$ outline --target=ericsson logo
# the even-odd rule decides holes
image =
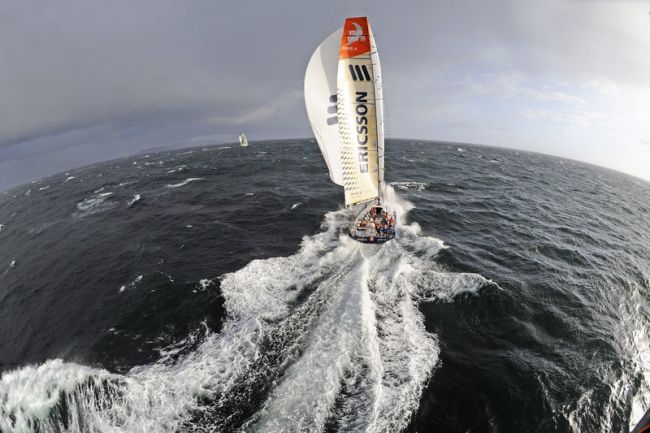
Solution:
[[[371,80],[369,72],[365,64],[361,65],[354,65],[350,64],[348,65],[351,76],[354,81],[369,81]]]
[[[353,26],[354,24],[355,29],[351,30],[348,31],[347,42],[347,46],[348,46],[358,41],[365,41],[366,37],[363,33],[362,27],[357,23],[356,22],[352,22]]]

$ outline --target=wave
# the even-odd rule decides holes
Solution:
[[[4,374],[0,380],[0,417],[9,420],[11,430],[28,432],[33,431],[75,432],[88,431],[170,432],[180,430],[234,430],[252,432],[323,431],[334,423],[339,431],[393,432],[405,428],[418,404],[423,389],[438,363],[439,347],[436,335],[426,331],[418,305],[423,300],[451,301],[460,292],[474,292],[490,282],[477,274],[452,274],[439,267],[433,258],[445,246],[440,240],[422,235],[418,224],[405,222],[410,204],[399,200],[391,188],[387,196],[399,214],[398,239],[382,246],[358,244],[344,233],[352,214],[348,209],[326,214],[321,233],[304,237],[299,251],[295,255],[253,261],[238,271],[222,275],[219,282],[228,316],[220,333],[207,333],[197,349],[175,360],[165,356],[153,364],[140,366],[123,375],[52,359],[39,366],[27,366]],[[212,280],[202,279],[196,289],[211,290],[217,287]]]
[[[184,173],[188,171],[188,167],[185,165],[181,165],[177,167],[169,170],[168,169],[167,174],[171,174],[176,172],[180,173]]]
[[[131,289],[134,288],[140,284],[142,280],[144,275],[142,274],[140,275],[139,275],[133,280],[129,283],[121,286],[118,291],[120,293],[124,292],[127,288]]]
[[[127,204],[128,207],[132,207],[135,203],[141,200],[141,195],[139,194],[134,194],[133,198],[128,201]]]
[[[103,193],[99,193],[94,196],[84,199],[76,205],[78,211],[72,214],[77,217],[82,217],[97,213],[110,208],[113,207],[113,204],[106,201],[114,194],[111,192],[107,192]]]
[[[625,292],[612,291],[606,292],[608,303],[617,306],[618,315],[611,329],[615,338],[613,344],[619,354],[620,363],[602,366],[597,369],[599,379],[603,386],[587,389],[577,401],[563,410],[564,414],[574,432],[591,431],[604,433],[621,429],[619,415],[629,410],[628,431],[632,430],[641,419],[650,405],[650,323],[645,298],[645,292],[649,285],[631,279],[625,280]],[[598,401],[604,399],[604,407],[598,407]],[[594,419],[594,412],[599,415]]]
[[[10,270],[14,269],[16,264],[16,260],[12,260],[5,272],[4,275],[6,275]]]
[[[391,186],[396,187],[403,190],[411,190],[422,191],[429,187],[429,184],[420,182],[393,182],[392,181]]]
[[[176,188],[181,187],[188,184],[188,183],[199,180],[201,180],[204,178],[189,178],[177,184],[168,184],[167,187],[170,188]]]
[[[650,324],[645,292],[650,285],[650,278],[647,278],[645,284],[628,281],[632,294],[625,297],[618,303],[621,316],[616,334],[622,344],[621,351],[621,359],[627,360],[631,365],[616,383],[621,390],[614,401],[622,406],[629,401],[631,409],[629,420],[629,430],[632,430],[641,419],[650,406]]]

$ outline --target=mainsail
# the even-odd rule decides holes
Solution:
[[[346,19],[342,35],[339,30],[331,35],[316,49],[309,63],[305,79],[305,100],[311,125],[329,170],[332,181],[345,187],[345,202],[347,206],[374,199],[381,198],[384,174],[383,98],[379,60],[375,43],[367,18],[358,17]]]

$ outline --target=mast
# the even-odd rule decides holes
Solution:
[[[384,166],[385,139],[384,130],[384,107],[383,84],[379,56],[373,32],[368,22],[368,28],[370,39],[370,50],[374,82],[376,111],[377,133],[377,147],[378,169],[378,185],[379,199],[383,199],[384,186],[384,175],[385,171]]]

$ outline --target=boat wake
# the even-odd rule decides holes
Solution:
[[[424,300],[452,301],[456,293],[473,292],[490,282],[478,274],[448,273],[437,265],[433,257],[445,246],[439,240],[420,235],[419,225],[404,223],[409,206],[390,193],[387,199],[398,212],[398,239],[381,246],[358,244],[343,233],[352,216],[346,209],[326,214],[323,233],[304,237],[300,250],[295,255],[254,261],[238,271],[221,276],[219,283],[228,316],[220,333],[207,333],[197,349],[182,357],[174,356],[179,346],[166,349],[157,363],[136,367],[124,376],[55,359],[38,366],[28,366],[3,374],[0,383],[0,414],[1,430],[11,432],[109,432],[240,431],[253,432],[320,431],[326,430],[389,432],[404,430],[418,404],[424,386],[438,363],[439,346],[435,335],[426,331],[418,303]]]

